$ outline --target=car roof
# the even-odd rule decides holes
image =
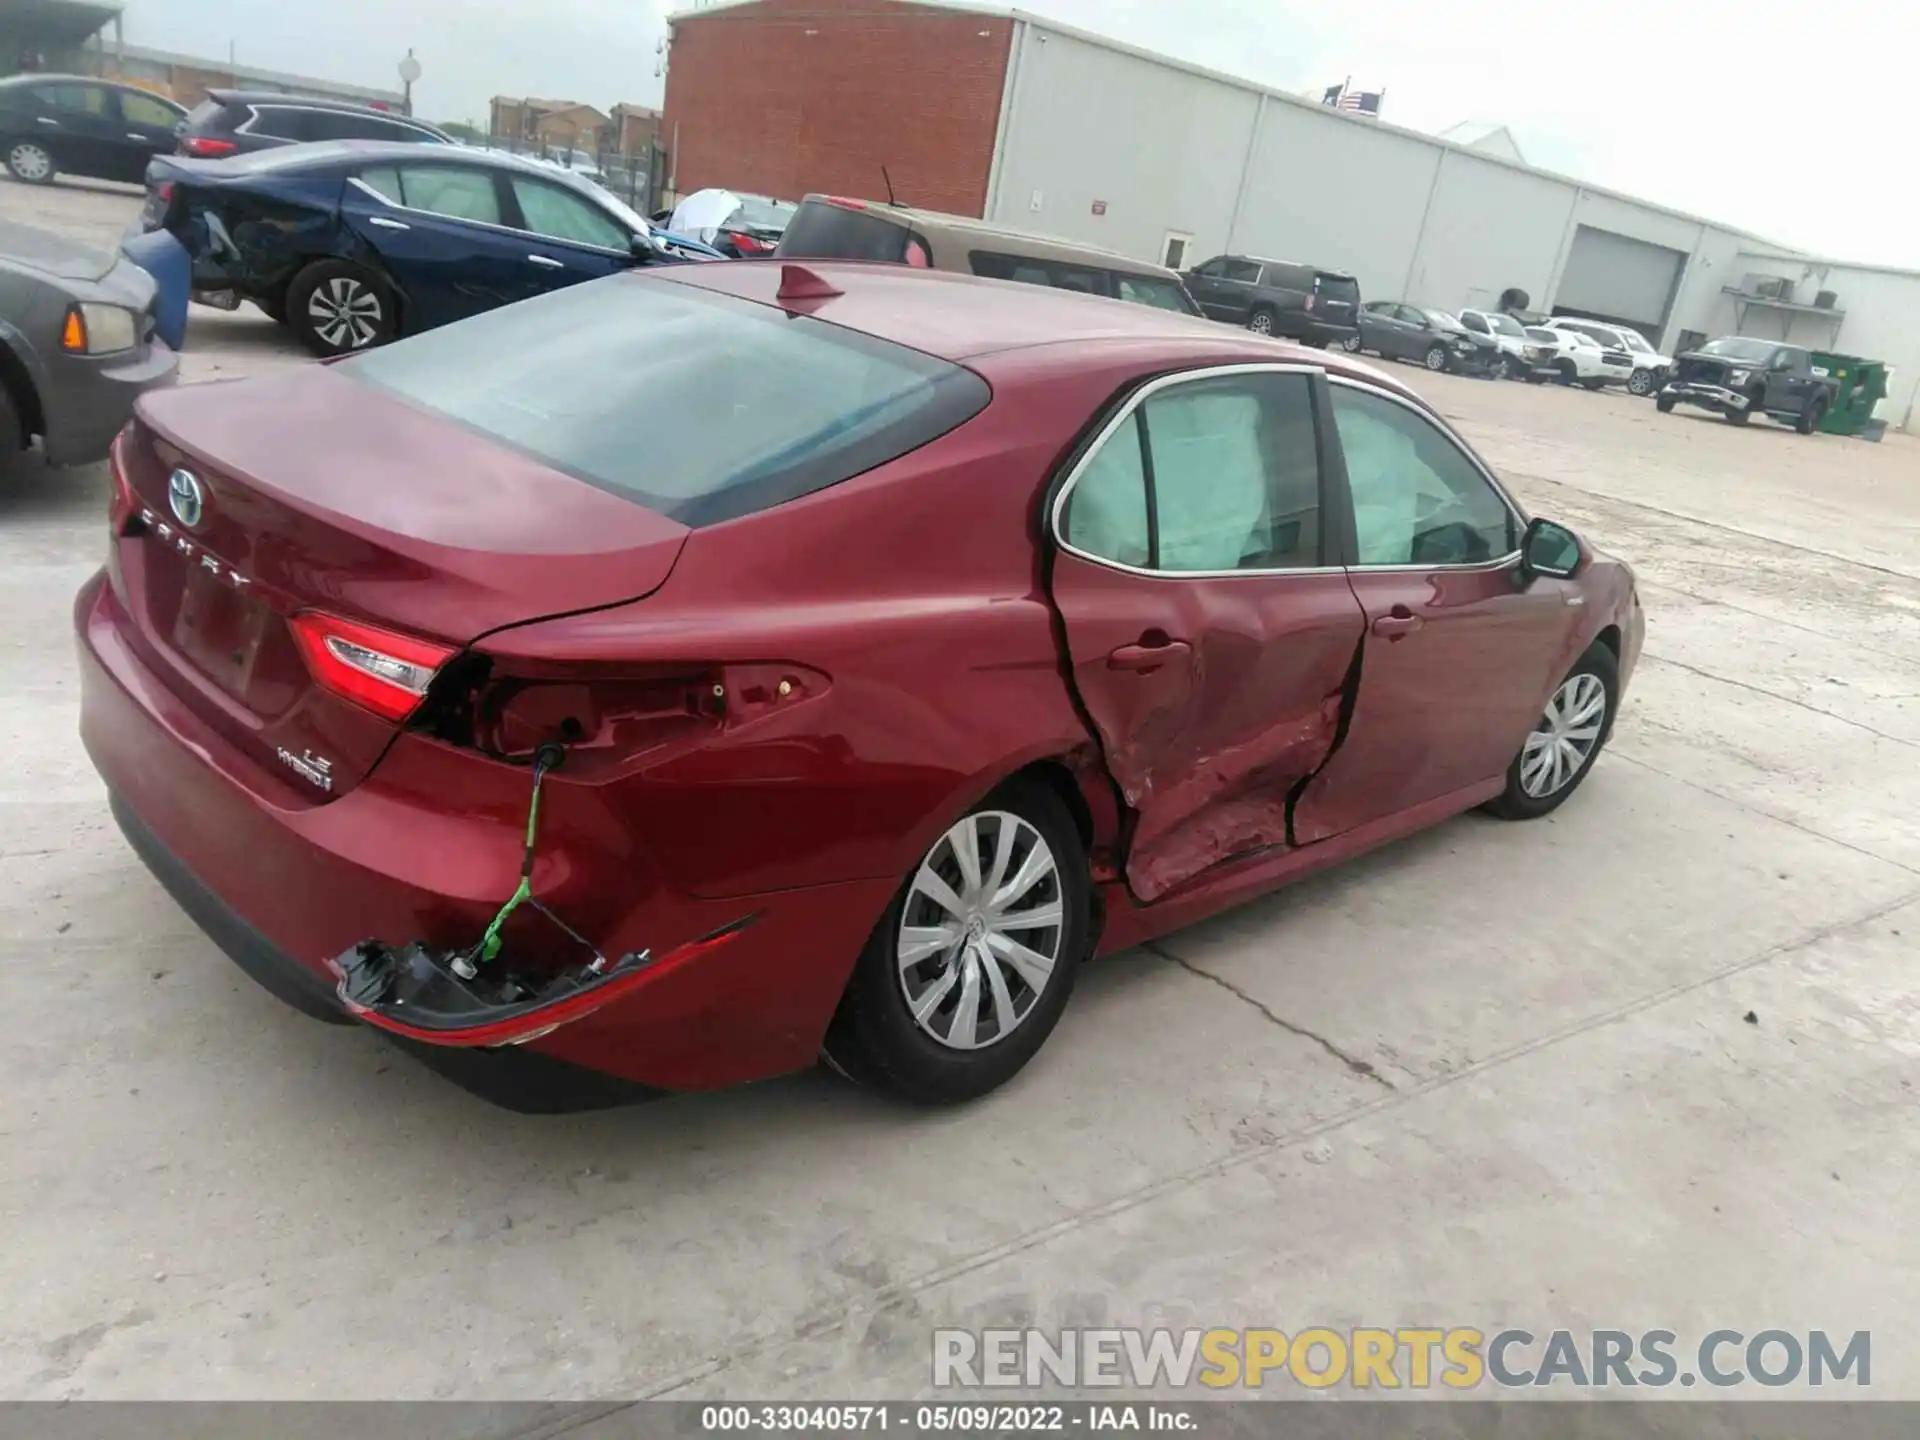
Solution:
[[[85,84],[149,95],[175,108],[181,108],[178,102],[138,84],[106,77],[60,72],[25,72],[0,77],[0,89],[21,88],[44,84]]]
[[[1159,278],[1178,278],[1173,270],[1099,245],[953,214],[897,204],[861,200],[847,201],[831,196],[811,192],[804,202],[857,205],[869,214],[922,230],[929,240],[937,241],[942,231],[951,236],[1003,241],[1020,246],[1033,258],[1097,264],[1126,273]]]
[[[1362,361],[1277,340],[1174,311],[1049,287],[983,279],[965,274],[879,262],[746,260],[726,263],[662,267],[639,274],[775,306],[785,272],[796,269],[824,281],[841,293],[825,299],[794,302],[798,312],[975,369],[983,358],[1014,352],[1050,354],[1064,369],[1073,367],[1089,346],[1127,346],[1142,357],[1143,370],[1235,363],[1302,363],[1353,376],[1417,400],[1403,384]]]
[[[206,91],[207,97],[223,105],[243,104],[327,110],[376,116],[438,132],[434,126],[409,115],[356,102],[281,92],[214,88]]]
[[[1250,255],[1230,255],[1224,258],[1234,258],[1248,260],[1262,265],[1291,266],[1309,270],[1317,274],[1346,279],[1353,278],[1352,273],[1305,261],[1281,259]]]
[[[405,141],[341,140],[279,146],[203,163],[220,167],[204,173],[225,175],[321,167],[337,163],[403,160],[432,165],[461,164],[483,165],[516,170],[545,178],[567,174],[561,167],[542,164],[505,152],[464,145],[427,146]]]

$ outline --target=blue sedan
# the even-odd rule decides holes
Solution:
[[[639,265],[724,257],[706,245],[660,232],[610,194],[564,172],[498,152],[400,143],[339,142],[284,147],[217,161],[158,156],[147,169],[143,231],[169,231],[190,256],[193,298],[228,309],[250,300],[324,357],[357,351],[525,298]]]

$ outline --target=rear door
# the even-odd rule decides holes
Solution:
[[[1254,364],[1183,373],[1143,386],[1079,460],[1053,503],[1052,597],[1064,624],[1075,688],[1098,733],[1109,770],[1134,817],[1125,876],[1135,897],[1151,902],[1225,860],[1288,843],[1287,810],[1290,792],[1323,763],[1334,742],[1344,691],[1365,621],[1343,571],[1329,565],[1311,369]]]
[[[1368,622],[1358,688],[1345,740],[1326,766],[1304,789],[1293,812],[1295,839],[1310,844],[1450,797],[1503,775],[1542,712],[1549,691],[1573,661],[1570,648],[1580,614],[1576,584],[1542,577],[1523,589],[1517,582],[1521,517],[1466,448],[1417,406],[1383,389],[1352,380],[1333,379],[1329,390],[1354,530],[1356,562],[1348,572]]]
[[[524,257],[531,293],[539,293],[611,274],[633,266],[632,236],[614,217],[567,187],[529,176],[510,174],[507,178],[513,210],[510,222],[527,237]]]
[[[1314,300],[1313,311],[1317,319],[1328,324],[1350,327],[1354,325],[1361,297],[1357,282],[1348,276],[1321,271],[1314,276]]]
[[[540,288],[538,268],[529,263],[527,237],[506,225],[511,197],[491,166],[425,163],[369,167],[344,186],[341,218],[377,256],[402,293],[408,333],[439,326],[529,296]]]
[[[35,136],[45,142],[59,169],[84,176],[113,179],[122,178],[133,143],[126,138],[111,90],[105,84],[79,81],[53,81],[30,88],[30,123],[20,126],[23,136]]]

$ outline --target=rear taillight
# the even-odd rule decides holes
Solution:
[[[154,187],[153,194],[162,205],[171,204],[175,188],[173,181],[161,181]]]
[[[746,232],[725,232],[725,237],[741,255],[745,255],[765,253],[772,248],[756,237]]]
[[[313,679],[326,689],[391,721],[405,720],[418,707],[439,668],[458,652],[454,648],[312,610],[294,615],[288,623]]]
[[[207,159],[227,157],[237,153],[238,148],[236,144],[229,141],[202,136],[192,136],[182,140],[182,152],[191,157]]]
[[[1312,312],[1315,308],[1315,296],[1309,294],[1304,299],[1303,310],[1306,312]]]

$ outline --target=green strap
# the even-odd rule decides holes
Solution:
[[[545,767],[535,765],[533,792],[528,815],[522,871],[519,883],[514,893],[490,923],[476,949],[476,958],[483,963],[496,957],[502,946],[500,931],[511,914],[531,897],[531,881],[540,802],[540,789]]]

